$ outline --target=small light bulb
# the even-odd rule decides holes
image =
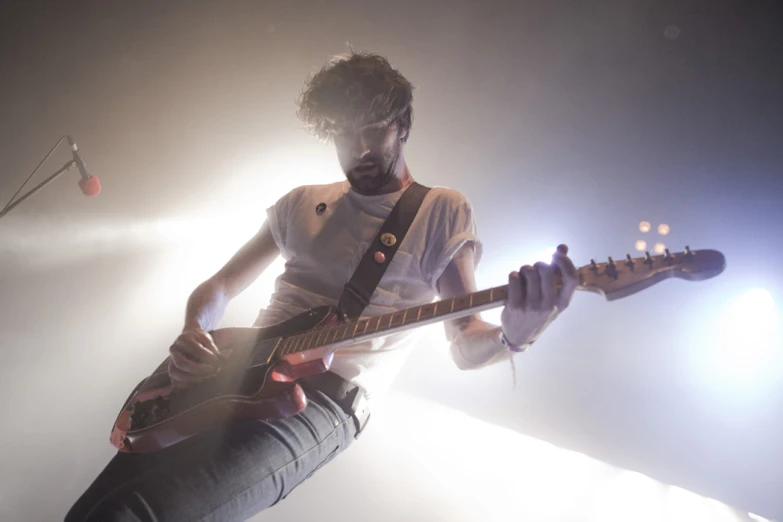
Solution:
[[[647,247],[647,245],[646,241],[642,240],[637,240],[635,244],[635,247],[637,251],[645,251]]]
[[[650,231],[651,227],[650,223],[646,221],[642,221],[639,225],[639,229],[642,233],[646,233]]]

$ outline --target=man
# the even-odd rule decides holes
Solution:
[[[299,101],[299,116],[316,136],[332,141],[347,181],[328,185],[300,187],[289,192],[268,210],[268,219],[254,237],[235,254],[222,269],[195,289],[188,302],[184,329],[170,349],[169,374],[175,386],[186,388],[212,374],[223,356],[207,331],[216,328],[228,302],[258,277],[279,254],[287,260],[268,307],[260,312],[256,326],[274,324],[320,304],[336,305],[343,288],[395,203],[413,180],[403,153],[412,128],[412,85],[380,55],[354,54],[330,62],[310,79]],[[284,498],[291,490],[347,447],[367,421],[337,396],[336,388],[358,390],[372,407],[379,394],[390,385],[411,347],[403,333],[338,349],[326,380],[303,383],[309,405],[297,416],[270,422],[252,420],[232,422],[155,453],[142,455],[118,453],[72,509],[66,520],[112,521],[165,520],[243,520]],[[428,194],[363,315],[374,315],[475,291],[474,268],[482,254],[469,201],[456,191],[435,187]],[[483,322],[477,314],[445,324],[455,363],[462,369],[478,368],[507,358],[528,346],[569,302],[576,286],[575,270],[562,246],[551,263],[525,266],[509,275],[509,294],[500,327]]]

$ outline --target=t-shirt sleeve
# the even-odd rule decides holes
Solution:
[[[479,263],[483,250],[481,241],[478,237],[475,216],[470,202],[461,194],[453,192],[445,203],[438,210],[433,217],[441,222],[432,229],[422,261],[422,272],[428,280],[433,289],[437,290],[437,281],[456,253],[464,244],[470,244],[474,250],[475,266]]]
[[[294,189],[283,196],[273,205],[267,209],[267,220],[274,240],[280,250],[281,254],[284,258],[288,259],[288,254],[286,246],[287,234],[288,226],[291,220],[292,211],[300,196],[300,189]]]

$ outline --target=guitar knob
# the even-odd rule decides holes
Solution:
[[[647,252],[646,250],[645,255],[644,263],[648,265],[652,265],[653,264],[653,260],[648,250]]]

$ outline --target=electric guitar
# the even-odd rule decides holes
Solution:
[[[342,322],[335,308],[327,306],[312,309],[286,321],[264,328],[222,328],[210,332],[217,346],[228,355],[216,373],[200,383],[184,389],[173,388],[168,375],[168,358],[133,390],[116,419],[110,438],[112,444],[122,452],[147,453],[162,449],[219,424],[237,418],[276,419],[295,415],[306,407],[306,397],[297,379],[328,370],[335,350],[346,345],[436,322],[457,318],[505,305],[508,287],[504,285],[462,296],[438,301],[386,314]],[[691,251],[687,246],[684,252],[634,258],[629,255],[621,261],[594,262],[578,269],[578,289],[598,293],[611,301],[633,294],[671,277],[689,280],[703,280],[720,274],[725,268],[724,254],[714,250]]]

